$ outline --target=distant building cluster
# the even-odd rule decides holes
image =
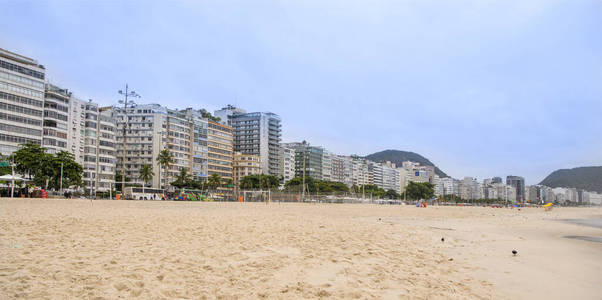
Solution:
[[[360,157],[335,154],[320,146],[310,145],[307,141],[282,143],[281,117],[271,112],[251,112],[229,105],[214,112],[213,117],[203,109],[171,109],[158,104],[133,104],[103,107],[91,100],[83,100],[73,95],[67,88],[61,87],[47,81],[45,68],[33,59],[0,49],[0,153],[8,155],[19,149],[19,144],[30,143],[40,144],[52,153],[63,151],[71,152],[84,169],[83,180],[86,190],[92,192],[105,192],[115,185],[115,174],[125,174],[128,183],[145,184],[139,177],[142,166],[150,165],[155,175],[149,185],[155,188],[163,188],[184,170],[195,180],[203,181],[215,173],[237,186],[244,176],[262,174],[278,176],[284,183],[296,177],[311,177],[315,179],[342,183],[348,186],[374,185],[385,190],[393,190],[401,194],[409,182],[427,182],[433,184],[436,196],[454,195],[462,199],[503,199],[514,202],[601,203],[601,194],[566,188],[553,189],[543,186],[526,186],[521,176],[507,176],[505,184],[499,176],[481,182],[469,177],[459,180],[448,177],[442,178],[436,174],[435,167],[407,161],[399,165],[386,161],[377,163]],[[175,160],[167,170],[155,159],[162,150],[168,150]]]

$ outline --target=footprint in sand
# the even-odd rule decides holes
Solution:
[[[118,290],[118,291],[129,290],[129,287],[124,283],[116,283],[115,285],[114,283],[114,288]]]

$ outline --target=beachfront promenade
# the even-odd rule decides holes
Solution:
[[[595,299],[602,294],[602,243],[570,238],[565,236],[601,237],[602,229],[560,221],[567,219],[586,219],[602,215],[601,208],[558,208],[548,212],[537,208],[517,210],[479,207],[426,207],[373,205],[270,203],[212,203],[157,201],[103,201],[52,199],[2,199],[0,203],[0,245],[3,255],[0,265],[0,298],[183,298],[219,297],[284,299],[329,297],[340,298],[413,298],[578,299]]]

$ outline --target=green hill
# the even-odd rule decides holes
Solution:
[[[448,177],[445,173],[438,168],[430,161],[426,158],[416,153],[407,151],[393,150],[387,150],[375,153],[366,156],[365,159],[377,162],[386,161],[390,161],[401,167],[403,161],[410,161],[419,163],[426,166],[435,166],[435,172],[438,176],[443,177]]]
[[[553,172],[544,179],[540,184],[550,187],[565,187],[581,189],[589,191],[595,191],[602,194],[602,166],[593,166],[591,167],[581,167],[570,169],[560,169]]]

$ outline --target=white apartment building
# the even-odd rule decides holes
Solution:
[[[42,139],[44,107],[45,75],[45,69],[34,60],[0,48],[0,153],[8,155],[19,149],[20,144],[29,143],[42,144]]]
[[[153,174],[152,187],[159,188],[164,186],[164,181],[162,167],[156,162],[156,158],[161,150],[166,147],[165,143],[166,137],[165,132],[167,116],[167,109],[157,104],[149,104],[145,105],[137,105],[128,108],[118,107],[113,107],[116,117],[116,164],[117,174],[123,174],[123,170],[125,165],[125,172],[126,182],[142,184],[139,171],[142,166],[148,164],[153,167]],[[124,134],[125,136],[125,146],[124,143]]]
[[[65,89],[52,84],[46,84],[45,87],[44,112],[43,123],[43,133],[42,146],[47,149],[47,152],[52,154],[68,150],[69,117],[72,99],[72,93]]]
[[[400,190],[402,194],[404,192],[406,187],[409,183],[410,179],[409,176],[409,171],[406,169],[402,167],[397,167],[397,170],[399,174],[400,182]]]
[[[491,185],[491,186],[494,190],[491,197],[488,198],[491,199],[499,199],[504,200],[508,202],[515,202],[516,200],[516,190],[514,187],[504,184],[500,182],[496,182]],[[490,198],[493,197],[495,198]]]
[[[447,178],[440,178],[439,181],[442,185],[442,194],[445,195],[454,195],[459,196],[459,181],[455,179],[450,177],[445,177]]]
[[[400,194],[402,191],[402,182],[400,173],[396,166],[390,162],[385,162],[379,163],[356,157],[350,157],[348,158],[340,157],[341,162],[340,163],[343,176],[351,180],[343,178],[344,183],[358,186],[371,184],[385,190],[394,190]],[[337,177],[340,176],[337,166]]]
[[[590,204],[597,205],[602,205],[602,194],[601,194],[594,192],[590,192],[589,195],[589,200]]]
[[[352,158],[348,156],[338,155],[333,155],[331,162],[332,168],[331,177],[331,181],[343,183],[349,187],[353,186],[353,165]]]
[[[382,187],[385,191],[389,190],[393,190],[398,193],[402,193],[400,182],[400,176],[399,172],[394,164],[387,162],[382,167],[382,183],[383,183]]]
[[[84,170],[82,179],[84,183],[86,191],[91,194],[108,191],[114,187],[114,178],[116,169],[115,146],[116,122],[113,110],[109,107],[102,108],[91,101],[78,101],[80,104],[80,114],[83,113],[84,126],[83,127],[83,134],[78,135],[83,141],[83,161],[82,166]],[[75,110],[73,113],[73,119],[77,119]],[[75,142],[75,144],[82,144],[82,143]]]
[[[332,181],[332,157],[335,155],[329,151],[325,149],[324,149],[322,153],[322,180],[328,181]]]
[[[295,167],[296,163],[295,158],[295,149],[281,145],[280,150],[280,157],[281,161],[280,166],[281,166],[281,170],[280,177],[281,175],[283,180],[282,184],[284,184],[295,177]]]
[[[83,101],[74,97],[69,104],[69,116],[67,136],[68,136],[67,143],[67,151],[73,154],[76,162],[83,166],[83,156],[84,152],[85,140],[84,134],[85,132],[84,128],[85,126],[85,106],[86,102]]]
[[[209,174],[208,167],[208,122],[207,118],[203,117],[201,111],[188,108],[180,112],[190,123],[192,127],[193,136],[192,137],[192,173],[191,173],[193,180],[200,181],[206,181]]]
[[[367,161],[363,159],[356,157],[352,157],[352,179],[353,185],[360,186],[370,184],[370,174]]]
[[[433,181],[434,188],[434,192],[435,196],[442,196],[444,193],[443,183],[438,175],[435,175]]]
[[[383,174],[383,167],[381,164],[371,161],[367,161],[369,174],[369,184],[371,184],[375,185],[380,188],[384,187]]]
[[[482,191],[482,186],[476,179],[476,178],[469,177],[465,177],[460,183],[459,189],[460,191],[460,197],[463,199],[481,199],[483,198]]]
[[[555,200],[559,203],[563,204],[567,202],[567,201],[576,202],[577,197],[576,193],[576,189],[557,187],[558,188],[553,188],[552,191],[555,197]]]
[[[127,109],[127,121],[122,107],[113,107],[116,114],[117,125],[116,144],[117,173],[121,174],[124,162],[123,158],[125,153],[125,171],[128,182],[142,184],[139,171],[142,166],[148,164],[152,166],[154,176],[151,186],[155,188],[165,187],[166,182],[172,182],[183,168],[197,180],[206,180],[208,171],[208,162],[207,136],[208,124],[207,119],[202,117],[200,112],[191,108],[184,110],[170,110],[158,104],[146,104],[144,105],[135,105]],[[156,158],[162,149],[168,149],[175,162],[169,166],[167,181],[165,177],[164,167],[157,162]],[[123,141],[124,127],[128,128],[125,132],[126,138],[125,150]]]

